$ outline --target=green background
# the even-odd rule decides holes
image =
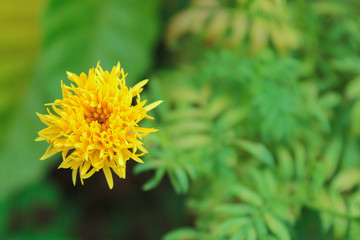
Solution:
[[[300,239],[360,239],[360,153],[359,148],[360,116],[360,3],[355,0],[334,1],[272,0],[130,0],[13,0],[2,0],[0,7],[0,239],[162,239]],[[61,97],[60,79],[67,83],[66,70],[78,74],[96,66],[98,61],[108,71],[119,61],[128,75],[127,82],[130,86],[144,79],[150,79],[144,93],[148,101],[165,100],[153,114],[157,120],[143,123],[161,130],[144,140],[149,153],[142,165],[128,162],[126,180],[115,179],[114,189],[109,191],[103,174],[96,174],[82,185],[72,186],[70,170],[56,169],[62,159],[57,155],[45,161],[38,161],[47,148],[46,143],[33,141],[43,126],[35,113],[46,113],[44,105]]]

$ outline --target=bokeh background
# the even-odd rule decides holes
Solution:
[[[202,239],[360,239],[360,16],[360,1],[354,0],[116,0],[1,0],[0,12],[0,239]],[[38,161],[48,146],[34,140],[43,126],[34,112],[46,113],[44,104],[61,97],[60,79],[67,83],[66,70],[78,74],[96,66],[99,60],[104,69],[110,69],[119,61],[128,74],[127,81],[130,86],[141,80],[150,78],[145,94],[150,102],[161,99],[165,101],[154,113],[157,122],[144,122],[161,130],[147,139],[146,145],[150,152],[142,165],[128,162],[126,180],[115,179],[114,189],[109,190],[104,176],[99,172],[82,185],[72,186],[71,170],[57,169],[61,160],[59,155],[45,161]]]

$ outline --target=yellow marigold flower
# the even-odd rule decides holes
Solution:
[[[120,63],[109,72],[102,69],[98,63],[96,69],[90,69],[88,76],[83,72],[78,76],[67,71],[68,78],[78,86],[67,86],[61,82],[63,99],[59,99],[54,102],[46,105],[52,107],[54,114],[47,108],[48,115],[37,114],[42,122],[48,127],[38,132],[39,136],[36,141],[46,140],[50,145],[40,160],[46,159],[58,152],[62,152],[62,162],[58,168],[71,168],[73,183],[76,184],[77,172],[83,185],[83,179],[88,178],[98,171],[102,169],[111,190],[113,186],[113,180],[111,170],[121,178],[125,178],[126,161],[132,159],[138,162],[143,162],[139,157],[147,153],[141,141],[142,138],[157,129],[139,127],[138,123],[144,118],[153,119],[146,113],[159,105],[163,101],[157,101],[144,107],[146,100],[140,101],[140,94],[148,80],[143,80],[132,88],[126,87],[124,70],[120,67]],[[133,105],[133,98],[137,100]]]

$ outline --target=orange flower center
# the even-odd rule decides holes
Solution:
[[[93,122],[99,122],[97,123],[101,124],[101,130],[104,131],[109,127],[109,119],[112,113],[106,107],[102,106],[103,107],[95,107],[91,108],[90,115],[91,116],[85,116],[87,117],[86,120],[88,124],[91,124]]]

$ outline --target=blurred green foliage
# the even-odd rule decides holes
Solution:
[[[289,1],[285,6],[285,1],[193,1],[191,5],[170,20],[168,40],[173,53],[180,54],[184,46],[198,46],[204,41],[213,43],[189,56],[179,64],[174,64],[173,69],[159,70],[157,82],[151,85],[150,96],[167,100],[158,109],[160,133],[148,140],[152,150],[146,164],[135,167],[137,172],[155,170],[155,176],[143,186],[146,190],[155,187],[164,175],[168,175],[176,192],[187,194],[187,206],[195,215],[195,227],[176,230],[166,235],[165,239],[310,239],[358,239],[360,212],[359,192],[360,178],[358,140],[358,86],[358,61],[360,38],[358,3],[354,1],[312,1]],[[285,11],[295,24],[289,32],[280,32],[281,27],[272,25],[278,21],[275,16]],[[236,21],[242,28],[242,37],[238,37],[235,44],[228,44],[227,39],[237,33],[239,26],[219,17],[236,18],[238,11],[242,12],[242,22]],[[303,222],[312,221],[305,213],[310,211],[318,217],[317,234],[306,230]],[[297,33],[295,48],[275,41],[291,39]],[[272,42],[267,42],[268,28],[274,26],[272,33]],[[281,4],[282,8],[271,8],[272,4]],[[215,15],[212,20],[206,20],[211,14]],[[264,22],[263,17],[270,19]]]
[[[45,1],[41,22],[42,39],[37,62],[33,64],[38,40],[35,23],[36,11],[6,11],[17,5],[9,2],[3,5],[0,25],[8,32],[7,38],[0,39],[0,47],[5,50],[1,62],[0,117],[1,121],[0,170],[0,238],[55,239],[100,239],[158,239],[165,231],[178,227],[164,236],[165,240],[238,239],[360,239],[360,155],[359,144],[360,122],[360,3],[355,0],[336,1],[270,0],[253,0],[125,1],[98,0],[57,1]],[[46,146],[32,141],[42,126],[34,113],[43,111],[43,104],[61,97],[60,80],[65,78],[65,71],[80,73],[95,65],[99,59],[106,70],[119,61],[129,74],[130,85],[146,77],[151,79],[145,93],[150,101],[161,99],[165,101],[153,112],[159,132],[145,138],[149,155],[134,170],[139,181],[125,180],[118,190],[104,192],[105,183],[96,178],[90,182],[90,187],[72,188],[70,176],[60,177],[64,172],[45,174],[58,163],[50,160],[43,162],[38,160]],[[141,193],[137,187],[144,178],[148,178],[142,189],[154,191]],[[165,186],[168,179],[178,197]],[[70,186],[72,190],[64,190],[59,182]],[[163,224],[157,224],[151,217],[156,216]],[[20,65],[18,59],[32,59]],[[100,226],[91,230],[83,230],[88,226]],[[145,215],[155,206],[153,215]],[[31,14],[32,26],[27,20]],[[186,219],[186,214],[192,217],[191,221]],[[184,200],[187,211],[182,208]]]
[[[8,115],[12,112],[11,109],[19,100],[24,93],[27,83],[29,80],[29,75],[32,70],[36,52],[37,51],[39,38],[38,34],[39,30],[36,21],[36,16],[39,12],[40,0],[34,0],[28,1],[23,5],[23,9],[18,7],[20,1],[12,1],[6,0],[2,2],[0,10],[0,27],[2,30],[2,36],[0,40],[0,48],[1,50],[0,63],[0,119],[4,121],[8,120]],[[5,126],[1,124],[0,130],[4,130]],[[2,135],[0,138],[1,143],[3,140]]]

